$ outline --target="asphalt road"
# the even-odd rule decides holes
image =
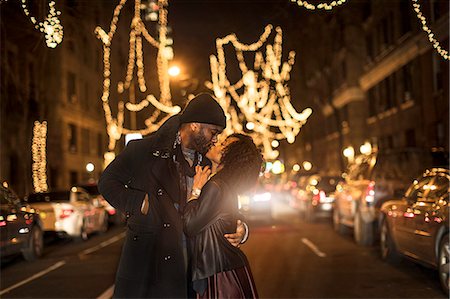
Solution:
[[[436,272],[404,259],[395,265],[383,262],[379,257],[377,247],[368,248],[357,246],[352,240],[351,236],[341,236],[333,231],[330,221],[324,220],[311,224],[299,220],[296,214],[283,203],[278,201],[274,208],[274,220],[270,222],[249,221],[251,232],[249,241],[241,247],[249,259],[261,298],[447,298],[440,290]],[[114,227],[105,234],[92,236],[87,242],[77,242],[47,238],[44,256],[35,262],[26,262],[20,257],[2,263],[0,285],[0,298],[110,298],[116,269],[124,234],[124,227]]]

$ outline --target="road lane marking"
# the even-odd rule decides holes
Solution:
[[[311,249],[314,253],[320,257],[326,257],[326,254],[318,249],[318,247],[309,240],[306,238],[302,238],[302,242]]]
[[[95,246],[85,250],[78,254],[81,256],[89,254],[101,249],[115,242],[116,242],[125,237],[126,233],[127,232],[122,232],[121,234],[117,235],[112,238],[101,243]]]
[[[111,299],[113,295],[114,290],[114,286],[116,285],[113,285],[110,287],[98,297],[95,299]]]
[[[41,277],[50,272],[62,266],[67,263],[64,261],[59,261],[52,266],[38,273],[37,273],[30,277],[20,282],[5,289],[1,291],[0,292],[0,296],[29,282],[36,279]]]

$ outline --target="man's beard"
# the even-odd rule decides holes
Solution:
[[[194,135],[193,142],[193,143],[195,150],[203,155],[205,155],[211,146],[213,145],[211,141],[208,141],[202,130],[201,129],[199,133]]]

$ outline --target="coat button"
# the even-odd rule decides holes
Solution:
[[[133,239],[135,241],[139,240],[138,239],[138,236],[134,236]]]
[[[163,190],[162,189],[158,189],[157,193],[160,197],[163,193]]]
[[[169,228],[170,227],[170,223],[164,223],[163,226],[165,228]]]
[[[126,212],[125,216],[126,216],[127,219],[130,218],[130,212]]]
[[[164,260],[167,261],[171,259],[171,256],[169,255],[167,256],[166,257],[165,255]]]
[[[154,156],[159,156],[160,155],[160,151],[156,151],[154,152],[153,153]]]

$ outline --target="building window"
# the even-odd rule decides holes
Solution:
[[[82,128],[81,132],[82,134],[82,140],[83,144],[82,153],[85,154],[89,154],[90,152],[90,137],[89,130],[85,128]]]
[[[409,129],[405,131],[405,143],[406,147],[415,147],[416,145],[416,139],[415,130],[413,129]]]
[[[101,133],[98,133],[97,138],[97,151],[98,157],[103,157],[103,137]]]
[[[412,67],[409,63],[402,68],[401,73],[402,71],[403,87],[403,91],[402,102],[407,102],[411,100],[413,100],[413,92],[412,71]]]
[[[371,33],[368,33],[366,36],[366,49],[367,59],[369,62],[372,61],[372,60],[374,56],[373,36]]]
[[[77,97],[76,88],[77,90],[76,81],[76,75],[73,73],[69,71],[67,74],[67,96],[68,102],[73,103],[74,103],[77,101]]]
[[[50,189],[57,189],[58,185],[57,184],[57,178],[59,177],[59,173],[57,168],[53,167],[50,167],[49,170],[49,185]]]
[[[396,90],[396,88],[393,75],[392,75],[387,78],[386,77],[387,88],[386,110],[393,108],[395,104]]]
[[[69,174],[70,185],[73,186],[78,184],[78,173],[75,171],[70,171]]]
[[[401,22],[401,36],[405,35],[410,32],[411,32],[412,28],[411,21],[411,5],[410,1],[400,1]]]
[[[73,124],[69,124],[68,129],[69,150],[69,152],[74,153],[78,152],[77,151],[77,129],[75,125]]]
[[[377,114],[376,103],[377,99],[376,94],[377,89],[376,86],[368,90],[368,111],[369,117],[377,116],[375,115]]]
[[[445,127],[443,123],[441,122],[440,122],[436,124],[436,133],[437,139],[436,141],[438,146],[444,146],[445,144],[445,135],[446,137],[445,131]]]
[[[84,88],[84,95],[82,101],[82,105],[83,109],[88,110],[89,110],[89,85],[87,81],[85,81]]]

